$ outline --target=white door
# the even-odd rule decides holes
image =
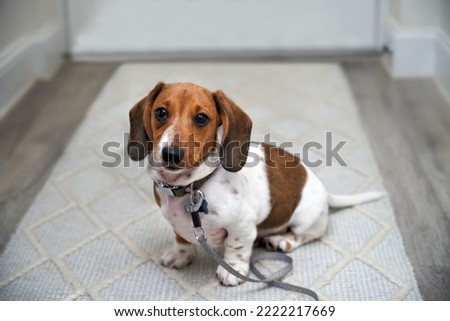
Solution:
[[[386,0],[131,0],[65,0],[71,45],[71,52],[74,57],[131,56],[151,54],[186,53],[205,52],[214,53],[233,52],[241,53],[264,52],[324,53],[373,51],[381,48],[381,19]]]

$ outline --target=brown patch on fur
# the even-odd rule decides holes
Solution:
[[[221,160],[224,161],[222,165],[227,171],[234,172],[241,170],[244,165],[247,158],[251,132],[252,122],[249,116],[221,90],[219,90],[213,93],[213,98],[221,117],[223,128],[222,148],[220,151]]]
[[[130,134],[127,149],[128,153],[133,161],[141,160],[153,149],[153,140],[152,133],[148,131],[146,121],[151,120],[147,114],[148,106],[152,106],[156,98],[166,85],[162,82],[159,82],[152,90],[150,93],[133,106],[129,113],[130,127]]]
[[[238,246],[240,247],[236,247],[233,249],[238,250],[239,250],[243,248],[243,246]]]
[[[233,194],[235,195],[239,194],[238,190],[235,188],[233,188],[232,191]]]
[[[301,198],[301,192],[305,184],[307,178],[307,174],[306,170],[299,159],[288,152],[273,146],[263,144],[265,151],[265,156],[267,171],[269,182],[271,210],[268,217],[261,223],[257,226],[258,230],[270,229],[282,226],[288,223],[295,209],[299,203]]]
[[[157,191],[157,187],[154,185],[153,184],[153,188],[154,196],[155,200],[158,206],[161,207],[161,199]]]
[[[175,239],[177,243],[182,244],[187,244],[191,243],[187,241],[182,237],[176,233],[176,237]]]

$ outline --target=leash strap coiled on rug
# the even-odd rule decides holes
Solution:
[[[292,258],[283,253],[268,252],[259,254],[251,258],[250,267],[251,271],[260,279],[254,279],[244,275],[235,270],[220,257],[211,247],[208,243],[201,220],[199,212],[202,212],[208,215],[208,204],[202,191],[195,188],[192,183],[189,190],[190,196],[190,202],[186,205],[186,209],[191,215],[193,223],[195,237],[199,243],[216,262],[231,274],[245,281],[256,283],[265,283],[271,286],[277,287],[285,290],[298,292],[309,296],[318,301],[319,299],[317,294],[310,289],[280,281],[279,280],[293,270],[293,263]],[[264,276],[256,267],[256,263],[263,260],[281,261],[287,263],[283,267],[272,274],[268,276]]]
[[[200,233],[195,233],[199,243],[216,262],[233,275],[243,280],[250,282],[260,282],[265,283],[271,286],[277,287],[285,290],[298,292],[309,296],[318,301],[319,299],[317,293],[310,289],[280,281],[278,280],[292,271],[293,265],[292,258],[282,253],[269,252],[256,255],[252,257],[250,266],[251,270],[259,279],[253,279],[238,272],[225,262],[209,245],[203,231]],[[283,261],[287,264],[269,276],[265,276],[256,268],[255,264],[263,260]]]

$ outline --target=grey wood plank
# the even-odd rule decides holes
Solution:
[[[66,62],[51,81],[38,82],[0,123],[0,227],[0,250],[2,249],[45,181],[52,168],[64,150],[66,144],[100,90],[116,68],[116,63],[100,64],[78,63]]]
[[[400,93],[399,97],[404,101],[396,104],[405,119],[410,125],[405,128],[406,133],[405,137],[414,148],[419,160],[427,175],[434,192],[449,220],[450,218],[450,107],[433,82],[428,79],[410,79],[401,81],[397,85]]]
[[[427,300],[450,300],[450,225],[448,213],[448,196],[444,195],[449,188],[445,184],[450,163],[444,161],[447,157],[444,146],[448,141],[449,134],[447,104],[440,98],[431,79],[409,80],[392,80],[378,63],[344,63],[343,65],[359,108],[360,114],[383,178],[383,182],[388,192],[396,214],[396,219],[403,237],[407,253],[414,268],[422,295]]]

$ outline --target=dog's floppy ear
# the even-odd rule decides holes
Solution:
[[[213,93],[213,98],[221,118],[223,127],[223,133],[220,152],[220,156],[223,168],[231,172],[237,172],[245,165],[248,154],[252,124],[251,118],[222,91],[219,90]]]
[[[128,153],[132,160],[136,161],[141,160],[145,157],[152,148],[153,140],[150,132],[147,134],[144,124],[144,114],[145,106],[151,107],[153,103],[165,85],[163,82],[159,82],[149,94],[133,106],[129,113],[130,131],[127,149]],[[151,126],[149,118],[148,127]]]

